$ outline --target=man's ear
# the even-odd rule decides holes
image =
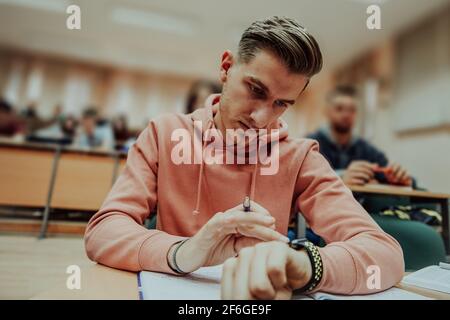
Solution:
[[[221,63],[220,68],[220,79],[222,82],[222,83],[226,82],[228,73],[229,70],[234,63],[234,57],[231,51],[230,50],[226,50],[222,55]]]

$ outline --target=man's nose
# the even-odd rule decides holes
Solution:
[[[270,106],[264,105],[265,106],[261,105],[262,106],[258,106],[255,110],[253,110],[250,116],[252,121],[252,124],[258,128],[256,129],[261,129],[266,128],[270,121],[272,117],[272,109]]]

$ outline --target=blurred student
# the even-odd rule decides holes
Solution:
[[[254,23],[243,33],[237,52],[224,51],[219,68],[224,91],[208,98],[204,106],[190,114],[167,114],[151,121],[128,153],[127,164],[100,209],[88,223],[85,236],[86,253],[91,259],[107,266],[133,271],[146,270],[183,275],[204,266],[225,263],[222,279],[222,297],[226,299],[252,299],[289,298],[293,289],[308,292],[319,290],[344,294],[377,292],[395,285],[403,277],[403,260],[401,248],[395,240],[381,230],[358,203],[318,150],[317,142],[307,139],[295,139],[288,136],[287,124],[279,117],[289,108],[293,106],[312,78],[322,67],[321,51],[313,36],[294,20],[283,17],[272,17]],[[257,153],[269,150],[279,165],[275,172],[263,173],[268,163],[248,161],[249,153],[237,153],[236,139],[225,141],[231,154],[245,163],[234,161],[211,164],[212,152],[221,153],[227,131],[258,131],[259,144]],[[328,245],[322,249],[299,239],[296,249],[288,247],[286,235],[291,214],[300,210],[310,225],[326,238]],[[175,154],[181,143],[185,147],[200,146],[198,163],[191,157],[180,163]],[[367,268],[372,265],[379,266],[381,283],[377,290],[367,287]],[[156,204],[158,208],[157,230],[148,230],[142,225]],[[173,133],[186,137],[181,141],[173,141]]]
[[[24,132],[25,128],[25,124],[16,113],[12,106],[5,100],[0,99],[0,136],[13,137]]]
[[[53,111],[53,115],[49,119],[45,119],[39,116],[37,109],[37,103],[33,102],[28,104],[26,108],[21,112],[21,118],[25,121],[26,125],[26,131],[27,135],[32,135],[38,130],[43,129],[49,127],[58,122],[60,116],[62,112],[62,109],[60,105],[56,105]]]
[[[328,105],[326,111],[327,125],[308,137],[319,141],[320,151],[347,185],[386,184],[417,187],[415,181],[403,167],[389,161],[385,154],[367,141],[354,133],[360,101],[355,87],[346,85],[337,87],[328,95]],[[416,270],[445,260],[445,249],[441,236],[432,228],[422,223],[405,219],[401,220],[392,216],[390,212],[398,213],[411,205],[410,197],[404,197],[355,193],[355,197],[364,207],[383,230],[395,238],[400,244],[403,250],[406,270]],[[320,233],[312,227],[307,230],[307,238],[314,242],[320,242],[320,238],[315,233]],[[384,168],[388,170],[381,174],[378,169]],[[384,211],[390,214],[385,216]]]
[[[203,107],[207,98],[212,94],[216,94],[221,92],[221,86],[217,83],[212,81],[206,80],[199,80],[193,84],[188,93],[186,104],[186,113],[189,114],[199,108]]]
[[[59,118],[58,122],[46,128],[38,130],[34,132],[32,141],[47,142],[55,143],[65,145],[69,145],[73,143],[75,138],[78,121],[75,116],[71,115],[64,115]]]
[[[318,141],[320,146],[320,151],[347,185],[364,185],[368,183],[387,183],[411,186],[413,181],[407,171],[401,165],[394,163],[390,163],[384,153],[361,137],[357,136],[354,132],[360,102],[358,98],[356,89],[352,86],[338,86],[328,95],[326,114],[327,124],[316,132],[307,137]],[[387,168],[387,174],[377,174],[379,168]]]
[[[68,115],[63,117],[62,117],[59,124],[60,129],[63,137],[72,141],[75,139],[77,129],[78,125],[78,119],[73,115]]]
[[[114,135],[115,141],[115,149],[125,151],[126,147],[127,149],[127,144],[132,137],[129,130],[128,126],[128,122],[126,116],[124,115],[119,115],[115,117],[114,117],[112,121],[112,127]]]
[[[112,130],[110,126],[107,122],[104,122],[100,125],[98,124],[99,118],[97,110],[92,107],[90,107],[83,111],[80,127],[76,137],[75,144],[76,147],[92,149],[114,150],[114,138]]]

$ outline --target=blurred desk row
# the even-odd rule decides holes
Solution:
[[[44,237],[46,233],[48,218],[51,209],[62,209],[88,211],[96,211],[101,205],[115,180],[126,161],[126,154],[117,152],[83,150],[51,145],[23,143],[9,140],[0,140],[0,178],[2,182],[0,186],[0,205],[4,206],[45,208],[42,227],[40,236]]]

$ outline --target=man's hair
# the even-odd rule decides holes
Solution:
[[[270,50],[277,55],[292,73],[296,73],[304,75],[309,78],[318,73],[322,67],[322,54],[318,44],[312,35],[294,19],[283,17],[274,16],[264,20],[253,22],[243,33],[239,43],[238,52],[238,58],[240,62],[248,63],[260,50]]]
[[[333,99],[338,96],[348,96],[353,98],[357,98],[358,96],[358,92],[356,88],[354,86],[350,85],[338,85],[328,94],[327,99],[328,102],[332,102]]]

